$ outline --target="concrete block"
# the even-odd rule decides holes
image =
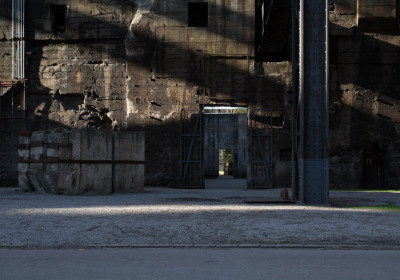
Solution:
[[[41,160],[46,158],[46,151],[47,135],[46,131],[37,131],[32,133],[31,140],[31,155],[30,155],[32,160]],[[42,163],[31,163],[30,165],[30,169],[42,169],[44,168],[44,164]]]
[[[112,168],[111,164],[106,164],[102,163],[96,164],[88,164],[80,163],[80,185],[79,187],[80,193],[91,194],[95,193],[98,194],[107,194],[112,192]],[[110,131],[92,130],[80,130],[81,137],[80,148],[80,160],[112,160],[112,134]]]
[[[122,132],[114,132],[113,135],[114,140],[113,157],[114,160],[122,160],[145,161],[145,141],[144,132],[128,131]],[[117,193],[144,192],[144,172],[145,164],[115,164],[113,173],[114,191]]]

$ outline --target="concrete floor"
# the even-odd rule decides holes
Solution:
[[[206,179],[205,182],[205,189],[214,189],[233,190],[245,190],[247,187],[247,179],[239,179],[235,178],[232,176],[220,176],[216,179]]]
[[[6,280],[28,279],[33,280],[94,279],[98,280],[105,279],[164,279],[168,280],[185,279],[198,280],[209,279],[248,279],[307,280],[321,279],[328,280],[348,280],[361,279],[365,280],[380,279],[400,279],[400,251],[388,250],[379,251],[375,250],[321,250],[299,249],[236,249],[194,248],[187,249],[165,248],[155,248],[149,249],[143,248],[125,249],[36,250],[0,250],[0,278]]]
[[[400,248],[400,212],[389,212],[338,207],[315,207],[291,204],[245,203],[248,198],[269,199],[279,197],[280,190],[207,189],[203,190],[185,190],[150,187],[143,194],[118,194],[103,196],[67,196],[33,193],[24,193],[14,189],[0,189],[0,247],[23,248],[75,248],[116,246],[121,247],[274,247],[334,247],[357,248],[361,247],[374,248]],[[354,202],[366,204],[373,202],[392,202],[400,205],[400,193],[331,192],[331,198],[347,203]]]

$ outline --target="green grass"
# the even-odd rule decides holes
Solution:
[[[400,206],[397,205],[393,203],[390,202],[385,205],[377,206],[360,206],[352,207],[350,208],[357,209],[362,209],[375,210],[386,211],[395,212],[400,211]]]

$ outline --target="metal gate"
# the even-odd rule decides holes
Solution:
[[[248,157],[248,165],[247,184],[248,188],[253,188],[257,189],[264,188],[272,188],[272,170],[273,166],[272,155],[272,110],[268,109],[250,109],[248,113]]]
[[[200,188],[204,188],[204,176],[203,153],[203,113],[201,109],[181,109],[180,132],[181,136],[180,151],[180,180],[181,188],[192,188],[196,189]]]

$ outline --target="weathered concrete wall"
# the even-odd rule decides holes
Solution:
[[[356,1],[346,0],[336,0],[334,10],[330,15],[331,23],[331,49],[330,60],[331,68],[330,95],[331,113],[330,119],[331,131],[330,135],[331,155],[331,182],[332,186],[355,187],[398,187],[400,183],[400,151],[399,147],[400,117],[399,111],[400,105],[399,95],[400,89],[400,82],[398,78],[400,71],[400,39],[398,25],[396,17],[396,1],[358,1],[358,8]],[[371,148],[375,145],[383,152],[384,156],[371,157]]]
[[[286,63],[254,63],[254,16],[255,4],[254,0],[208,1],[208,27],[188,27],[188,14],[187,7],[189,0],[167,1],[154,0],[145,2],[137,1],[138,9],[126,38],[127,66],[128,128],[144,127],[146,131],[147,158],[154,158],[153,163],[149,162],[146,169],[146,184],[165,184],[178,176],[179,164],[179,116],[181,108],[198,108],[202,105],[245,105],[263,107],[272,107],[282,110],[285,90],[290,82],[290,65]],[[162,137],[163,144],[159,144]]]
[[[11,1],[7,0],[0,0],[0,81],[7,81],[11,80],[11,68],[12,58],[11,37],[11,20],[12,10]]]
[[[144,136],[142,132],[127,131],[121,132],[114,132],[102,130],[52,130],[34,132],[28,141],[25,135],[20,136],[20,155],[24,161],[19,163],[19,178],[20,186],[26,190],[32,189],[39,191],[62,194],[97,194],[143,192],[144,188],[144,157],[145,151]],[[25,143],[30,143],[27,148]]]
[[[126,61],[124,40],[131,21],[137,8],[135,4],[126,0],[104,1],[77,1],[43,0],[27,3],[28,18],[27,23],[27,31],[29,42],[29,60],[27,72],[30,99],[28,111],[30,130],[46,129],[56,127],[122,129],[126,127]],[[66,5],[65,24],[65,32],[54,32],[53,5]]]
[[[68,128],[95,128],[112,130],[144,130],[146,137],[146,184],[166,185],[178,177],[179,163],[179,116],[181,108],[198,108],[205,105],[222,105],[273,108],[276,114],[288,117],[288,109],[284,102],[285,93],[290,87],[290,62],[254,62],[255,0],[208,1],[208,27],[188,27],[188,0],[138,0],[83,1],[73,0],[41,0],[27,2],[27,65],[28,91],[27,128],[32,131],[57,127]],[[360,186],[365,182],[382,182],[391,187],[400,186],[399,113],[399,46],[398,1],[358,0],[332,0],[331,5],[330,85],[331,123],[331,181],[334,186]],[[11,58],[10,29],[11,1],[0,0],[0,80],[9,80]],[[274,158],[279,158],[275,165],[278,185],[287,184],[290,171],[288,156],[290,152],[290,130],[286,121],[284,128],[274,132]],[[52,5],[66,5],[65,32],[55,32]],[[14,164],[0,174],[2,179],[16,173]],[[15,131],[15,121],[6,121],[2,131]],[[16,136],[3,138],[6,143],[1,147],[5,151]],[[376,170],[375,179],[366,179],[371,170]],[[8,158],[12,158],[15,149],[11,149]]]
[[[188,27],[188,2],[194,1],[180,0],[169,1],[159,0],[113,0],[109,1],[42,0],[27,2],[27,79],[28,91],[27,128],[31,131],[55,128],[93,128],[123,130],[142,130],[146,132],[146,185],[166,185],[178,177],[179,160],[179,116],[181,108],[198,108],[204,105],[232,105],[273,108],[278,112],[285,112],[284,95],[290,84],[290,64],[286,62],[255,62],[254,57],[255,0],[208,1],[208,27]],[[11,62],[10,26],[2,24],[7,39],[0,41],[4,46],[0,52],[2,69],[0,74],[9,77],[11,73],[5,61]],[[54,5],[65,5],[65,28],[63,32],[55,30]],[[1,19],[9,23],[11,12],[10,1],[1,0]]]
[[[236,177],[246,177],[247,163],[247,114],[205,114],[204,121],[204,168],[206,177],[214,178],[219,176],[219,150],[231,150],[234,158],[233,175]]]

